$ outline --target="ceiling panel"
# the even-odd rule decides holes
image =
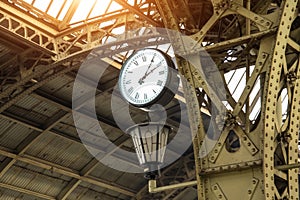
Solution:
[[[30,170],[21,168],[19,167],[13,166],[0,180],[3,183],[11,185],[29,190],[50,196],[56,196],[60,192],[61,188],[65,187],[67,183],[67,182],[57,178],[52,178],[52,177],[41,174],[39,174]]]
[[[35,145],[33,145],[28,149],[26,153],[32,156],[48,161],[52,162],[65,167],[69,167],[76,170],[81,170],[93,157],[90,155],[82,144],[78,143],[65,139],[61,137],[57,137],[56,135],[47,133],[43,135],[36,141]]]

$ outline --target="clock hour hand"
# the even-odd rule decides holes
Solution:
[[[146,74],[146,77],[150,74],[156,69],[161,65],[159,65],[157,66],[151,70]]]
[[[156,69],[161,66],[161,63],[163,62],[158,63],[158,65],[154,68],[152,69],[148,72],[139,80],[139,81],[140,86],[143,82],[144,84],[144,79]]]

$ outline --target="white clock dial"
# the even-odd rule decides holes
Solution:
[[[170,69],[169,71],[170,61],[162,52],[155,49],[144,49],[136,52],[131,56],[128,59],[124,64],[121,71],[119,79],[119,85],[122,96],[130,103],[136,106],[145,106],[150,104],[157,100],[164,91],[169,81],[170,75]]]

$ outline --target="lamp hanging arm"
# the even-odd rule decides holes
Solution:
[[[185,187],[197,185],[197,181],[195,180],[196,181],[192,181],[176,184],[165,186],[157,187],[156,182],[156,180],[149,180],[148,183],[149,193],[154,193],[161,192],[167,190],[180,188]]]

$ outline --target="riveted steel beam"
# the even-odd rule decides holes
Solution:
[[[264,9],[258,8],[250,11],[249,1],[246,9],[241,1],[213,1],[214,9],[214,14],[198,33],[192,36],[196,41],[202,42],[206,34],[211,29],[215,27],[216,22],[220,23],[219,19],[229,20],[231,15],[240,15],[247,19],[247,32],[240,32],[247,34],[239,37],[231,38],[232,42],[232,47],[224,45],[225,41],[220,43],[220,48],[216,48],[216,52],[225,52],[227,48],[230,50],[237,48],[245,48],[249,55],[251,48],[248,41],[241,38],[246,37],[253,42],[255,40],[252,34],[258,30],[265,31],[274,30],[260,38],[260,42],[255,44],[260,46],[254,54],[257,60],[251,75],[248,68],[254,63],[246,60],[245,64],[248,71],[245,78],[246,84],[242,89],[242,94],[231,103],[232,109],[228,109],[231,117],[225,119],[231,122],[224,128],[216,144],[216,149],[212,149],[208,159],[204,157],[198,166],[201,170],[206,171],[210,169],[217,169],[221,170],[228,169],[232,167],[241,169],[238,166],[257,165],[253,170],[254,174],[246,167],[239,175],[239,179],[237,179],[237,173],[233,172],[226,175],[226,180],[222,178],[225,173],[217,176],[213,176],[214,171],[212,170],[210,175],[205,175],[202,182],[198,180],[198,189],[199,199],[217,199],[238,199],[242,198],[251,199],[264,199],[265,193],[260,189],[264,185],[272,188],[266,197],[273,199],[279,199],[291,195],[294,199],[296,196],[295,190],[297,182],[296,170],[290,170],[289,173],[293,183],[286,184],[289,189],[287,192],[281,193],[275,189],[274,185],[269,185],[270,181],[275,181],[276,187],[281,187],[270,171],[265,177],[260,168],[265,170],[266,166],[261,163],[267,161],[274,162],[274,160],[268,158],[278,149],[274,142],[278,139],[277,135],[272,135],[264,141],[266,145],[262,145],[262,141],[259,135],[264,129],[263,124],[265,118],[257,118],[256,121],[255,129],[250,129],[254,126],[250,123],[250,108],[249,103],[250,95],[258,79],[264,84],[266,71],[268,73],[271,58],[277,61],[285,57],[277,55],[273,57],[274,50],[272,45],[285,45],[286,41],[282,40],[277,42],[274,33],[283,34],[284,32],[277,29],[279,24],[278,19],[280,13],[275,11],[267,16],[262,14]],[[157,1],[158,7],[165,22],[166,27],[176,30],[178,29],[176,18],[173,14],[167,1]],[[209,92],[205,85],[202,85],[203,81],[197,73],[182,61],[178,65],[180,71],[182,69],[184,75],[192,84],[195,88],[200,87],[207,93]],[[287,24],[291,27],[297,2],[292,3],[285,1],[289,8],[282,7],[282,11],[285,21],[290,20]],[[248,180],[255,180],[255,184],[251,185],[252,190],[245,190],[232,193],[226,185],[229,184],[239,184]],[[197,101],[187,97],[187,104],[192,102],[193,106],[188,109],[192,113],[189,117],[194,119],[191,124],[199,124],[198,113],[194,111],[197,106]],[[289,153],[283,151],[287,160],[289,155],[292,160],[296,159],[297,147],[294,142],[298,140],[297,132],[295,138],[290,144],[290,149]],[[254,104],[258,104],[257,95],[262,99],[261,115],[265,117],[265,101],[262,94],[267,94],[268,90],[263,92],[261,91],[256,94]],[[295,93],[295,89],[291,90],[290,88],[295,86],[295,81],[297,76],[290,72],[286,77],[293,82],[288,88],[290,96]],[[269,110],[269,119],[278,124],[282,123],[278,118],[279,114],[274,114],[276,109],[273,108]],[[214,98],[214,95],[207,95],[214,104],[218,102],[217,107],[222,107],[223,103]],[[239,150],[236,151],[230,147],[234,141],[239,141]],[[295,50],[298,50],[298,44],[289,39],[290,46]],[[220,73],[224,73],[221,69],[227,70],[226,73],[237,69],[233,67],[224,68],[220,67]],[[199,143],[194,144],[194,148],[200,147],[203,135],[199,134]],[[281,133],[282,140],[286,139],[288,141],[291,134]],[[273,152],[269,152],[262,157],[262,153],[265,148],[271,148]],[[243,115],[244,117],[239,119],[238,113],[241,113],[245,106],[247,111]],[[186,94],[192,94],[193,87],[189,87],[185,91]],[[270,86],[275,84],[272,82],[267,82]],[[289,97],[290,102],[294,101],[299,102]],[[292,129],[298,131],[299,127],[295,127]],[[283,87],[276,86],[278,91]],[[219,46],[217,42],[211,46]],[[284,81],[281,81],[280,85],[285,85]],[[214,193],[213,185],[217,186]],[[299,124],[296,118],[294,124]],[[280,68],[276,72],[278,77]],[[273,101],[277,102],[277,98],[273,98]],[[283,11],[289,9],[289,13]],[[244,55],[237,53],[237,60],[239,55]],[[252,111],[254,106],[252,103],[251,109]],[[267,136],[270,132],[264,132]],[[196,149],[195,158],[198,154]],[[269,177],[267,182],[264,178]],[[283,21],[282,25],[287,26]],[[298,104],[293,108],[297,109]],[[285,40],[289,37],[285,35]],[[285,52],[284,48],[280,51]],[[272,167],[270,163],[267,166]],[[229,92],[227,95],[232,96]],[[227,88],[226,81],[224,83]],[[277,105],[273,102],[273,106]],[[282,126],[286,126],[287,122]]]
[[[299,113],[299,99],[295,95],[299,89],[299,85],[291,85],[287,78],[289,72],[300,73],[298,68],[289,67],[289,59],[285,52],[288,46],[290,32],[292,23],[297,13],[297,7],[298,1],[283,1],[281,5],[281,13],[278,31],[277,34],[273,51],[272,60],[268,69],[268,81],[266,85],[265,97],[264,128],[264,180],[265,199],[269,200],[286,198],[291,199],[299,199],[298,186],[298,169],[292,169],[288,170],[288,180],[281,179],[282,183],[278,181],[278,176],[275,169],[277,165],[293,164],[298,162],[298,155]],[[282,109],[283,105],[282,102],[281,91],[286,88],[289,101],[287,106],[291,108],[287,110],[290,126],[284,126],[288,121],[283,122]],[[282,190],[287,190],[283,194]]]
[[[179,69],[178,69],[180,73],[184,75],[190,83],[192,85],[189,85],[183,81],[183,88],[185,95],[188,110],[189,122],[190,120],[192,134],[194,137],[193,141],[193,145],[195,157],[195,165],[198,166],[199,164],[198,155],[199,149],[199,145],[201,134],[198,133],[199,129],[198,130],[199,125],[202,121],[200,114],[201,113],[200,108],[197,101],[197,95],[195,90],[193,87],[193,83],[198,83],[198,80],[194,79],[192,74],[191,65],[183,59],[179,57],[176,57],[176,61]],[[161,1],[155,0],[156,3],[163,19],[165,27],[179,32],[180,31],[179,27],[179,23],[176,18],[167,0],[159,0]],[[177,38],[173,35],[174,39],[170,34],[172,44],[177,51],[184,50],[181,52],[184,52],[185,45],[180,42],[182,38]],[[200,168],[196,167],[196,179],[198,183],[198,198],[205,198],[203,193],[201,192],[203,188],[202,187],[202,181],[199,175],[199,169]],[[203,127],[200,131],[204,131]],[[173,42],[177,40],[179,42]]]

